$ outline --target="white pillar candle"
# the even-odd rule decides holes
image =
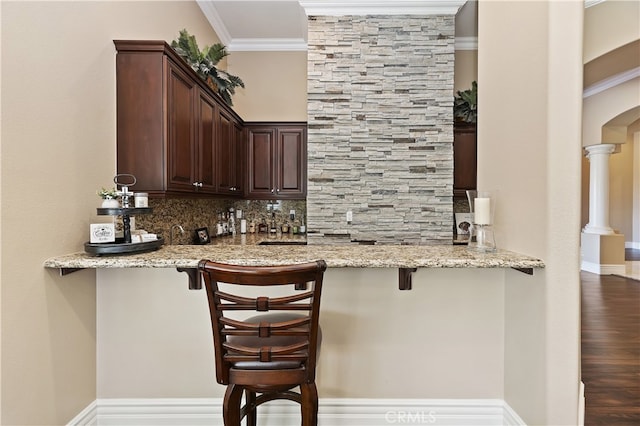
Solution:
[[[475,198],[474,204],[475,210],[475,223],[477,224],[484,225],[491,224],[490,205],[490,198]]]

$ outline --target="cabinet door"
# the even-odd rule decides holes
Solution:
[[[246,188],[248,198],[274,198],[275,194],[275,161],[276,130],[272,127],[258,127],[254,128],[249,128],[247,140],[247,152],[248,164]]]
[[[233,188],[236,195],[241,196],[244,194],[244,182],[245,152],[245,132],[241,123],[234,121],[233,125],[234,129],[234,136],[235,166],[236,166],[232,176],[233,180]]]
[[[276,193],[279,198],[304,198],[306,194],[306,132],[304,128],[300,127],[294,128],[279,128],[277,136],[277,164]]]
[[[476,155],[477,148],[476,145],[476,134],[475,127],[468,126],[466,127],[454,128],[454,192],[456,195],[465,196],[465,190],[472,189],[476,189],[477,164]]]
[[[234,179],[236,159],[234,145],[235,134],[232,119],[229,114],[222,109],[219,109],[218,118],[218,131],[216,140],[218,156],[217,167],[217,192],[221,194],[229,194],[233,193]]]
[[[215,148],[216,126],[216,118],[217,108],[214,100],[204,92],[199,90],[198,105],[198,113],[197,128],[198,126],[197,145],[197,187],[199,192],[208,193],[216,193],[216,152]]]
[[[180,70],[167,60],[167,123],[168,145],[168,189],[192,192],[194,188],[192,184],[195,180],[195,158],[194,103],[195,83]]]

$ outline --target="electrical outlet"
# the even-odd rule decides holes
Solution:
[[[353,217],[352,210],[351,212],[350,210],[346,212],[346,219],[347,223],[351,223],[353,221]]]

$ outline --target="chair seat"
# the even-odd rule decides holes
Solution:
[[[228,336],[227,339],[229,343],[255,348],[267,346],[275,347],[280,346],[287,346],[306,341],[305,336],[272,336],[268,337],[246,336]],[[233,362],[233,369],[260,370],[296,369],[301,367],[301,361],[275,361],[269,362],[249,361]],[[244,321],[251,323],[259,323],[264,321],[272,323],[283,322],[292,320],[303,317],[303,315],[292,313],[268,313],[250,317]],[[319,353],[322,339],[321,327],[318,325],[318,339],[317,350]]]

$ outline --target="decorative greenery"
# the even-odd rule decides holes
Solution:
[[[101,190],[97,191],[97,195],[101,197],[103,199],[116,199],[118,195],[116,189],[114,188],[104,189],[106,188],[102,187]]]
[[[472,88],[464,91],[457,91],[457,94],[454,98],[454,115],[455,119],[468,123],[477,123],[477,81],[472,81]]]
[[[245,87],[243,81],[238,77],[216,68],[217,63],[228,55],[225,46],[219,43],[209,46],[205,46],[201,52],[196,41],[195,36],[189,35],[186,29],[180,31],[178,40],[172,41],[171,45],[178,54],[183,57],[192,69],[214,90],[220,95],[227,104],[233,105],[231,97],[235,92],[236,87]]]

